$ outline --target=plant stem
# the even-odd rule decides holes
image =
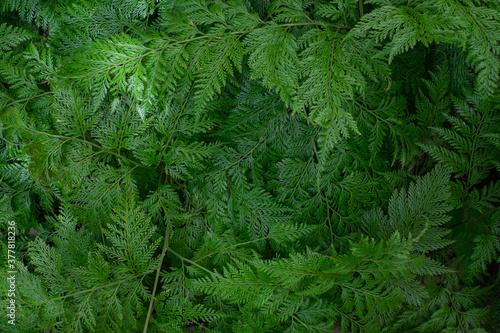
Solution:
[[[166,226],[166,228],[164,246],[161,254],[159,263],[156,269],[156,273],[155,280],[154,284],[148,311],[143,332],[144,333],[148,332],[147,331],[148,326],[150,317],[152,313],[154,303],[155,299],[156,290],[158,285],[159,277],[162,264],[168,248],[169,230],[168,226]]]
[[[172,250],[173,249],[168,248],[169,251],[183,261],[185,261],[203,270],[208,273],[212,274],[213,275],[220,275],[207,269],[193,261],[190,260],[186,258]]]
[[[6,108],[17,103],[25,101],[28,101],[32,99],[40,97],[46,95],[52,94],[54,92],[50,91],[48,92],[42,93],[34,96],[18,100],[12,100],[14,101],[4,106],[4,108]]]
[[[475,222],[481,218],[488,215],[493,213],[497,210],[500,209],[500,206],[496,207],[495,207],[488,211],[474,218],[465,220],[451,226],[450,228],[453,228],[463,224],[471,222]]]
[[[80,291],[72,294],[66,295],[59,297],[50,299],[42,302],[36,303],[27,303],[24,305],[29,306],[39,306],[46,303],[51,302],[58,300],[65,299],[71,297],[89,292],[92,292],[108,287],[118,284],[121,284],[127,281],[132,280],[150,273],[151,272],[146,272],[141,274],[132,276],[127,278],[104,285],[86,290]]]
[[[13,145],[19,146],[23,146],[26,144],[20,143],[15,143],[1,136],[0,135],[0,139],[4,140],[4,141],[9,143]]]
[[[158,169],[157,168],[143,165],[124,156],[120,154],[107,149],[99,145],[89,141],[76,138],[53,134],[48,133],[32,129],[30,129],[30,131],[36,133],[45,135],[51,137],[63,139],[72,140],[88,144],[105,152],[116,156],[122,159],[131,163],[137,167],[139,167],[154,170],[162,172]]]

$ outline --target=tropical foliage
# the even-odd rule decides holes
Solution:
[[[15,220],[16,325],[2,318],[0,330],[6,332],[347,332],[499,332],[500,322],[500,86],[500,3],[495,0],[232,0],[228,1],[180,0],[3,0],[0,7],[0,226],[2,230],[1,308],[8,307],[8,229]]]

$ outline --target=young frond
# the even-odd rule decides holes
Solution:
[[[18,27],[11,26],[6,23],[0,24],[0,50],[3,52],[9,51],[18,45],[31,39],[34,38],[33,34]]]
[[[127,194],[119,199],[117,205],[111,218],[114,224],[108,224],[108,229],[103,232],[112,246],[103,246],[101,247],[107,255],[114,257],[114,259],[127,265],[121,269],[125,269],[131,274],[139,274],[151,271],[159,264],[153,257],[161,239],[158,238],[154,239],[156,228],[150,225],[150,221],[146,217],[140,209],[136,207],[131,194]]]
[[[299,72],[298,74],[299,59],[297,54],[298,48],[298,44],[295,37],[286,30],[276,25],[270,25],[255,30],[247,35],[245,42],[245,46],[249,56],[249,65],[253,74],[251,79],[261,79],[265,86],[276,91],[287,105],[292,104],[292,97],[298,86]]]

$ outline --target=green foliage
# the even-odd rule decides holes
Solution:
[[[52,247],[41,237],[30,243],[28,254],[30,259],[29,264],[35,271],[31,272],[29,267],[19,263],[18,295],[22,312],[28,318],[33,317],[46,318],[42,321],[20,322],[18,330],[26,332],[47,330],[56,322],[63,327],[65,331],[77,332],[91,330],[102,332],[114,332],[127,327],[137,327],[136,314],[141,313],[142,302],[151,295],[145,283],[146,277],[159,263],[153,256],[160,240],[155,234],[155,229],[135,205],[131,195],[126,195],[120,199],[111,218],[114,223],[104,230],[106,246],[86,229],[78,224],[69,208],[63,207],[57,221],[54,221],[55,234],[51,237]]]
[[[500,213],[500,122],[499,116],[500,8],[496,1],[280,0],[221,1],[83,0],[5,0],[0,6],[0,208],[2,280],[16,271],[16,326],[1,320],[1,332],[204,332],[497,332],[499,323]],[[9,244],[11,220],[16,222],[15,254]],[[8,295],[8,282],[0,285],[2,295]],[[2,296],[0,304],[4,310],[11,300]]]

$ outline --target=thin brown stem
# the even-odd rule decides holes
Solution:
[[[4,141],[9,143],[13,145],[19,146],[23,146],[26,144],[20,143],[15,143],[1,136],[0,135],[0,139],[4,140]]]

